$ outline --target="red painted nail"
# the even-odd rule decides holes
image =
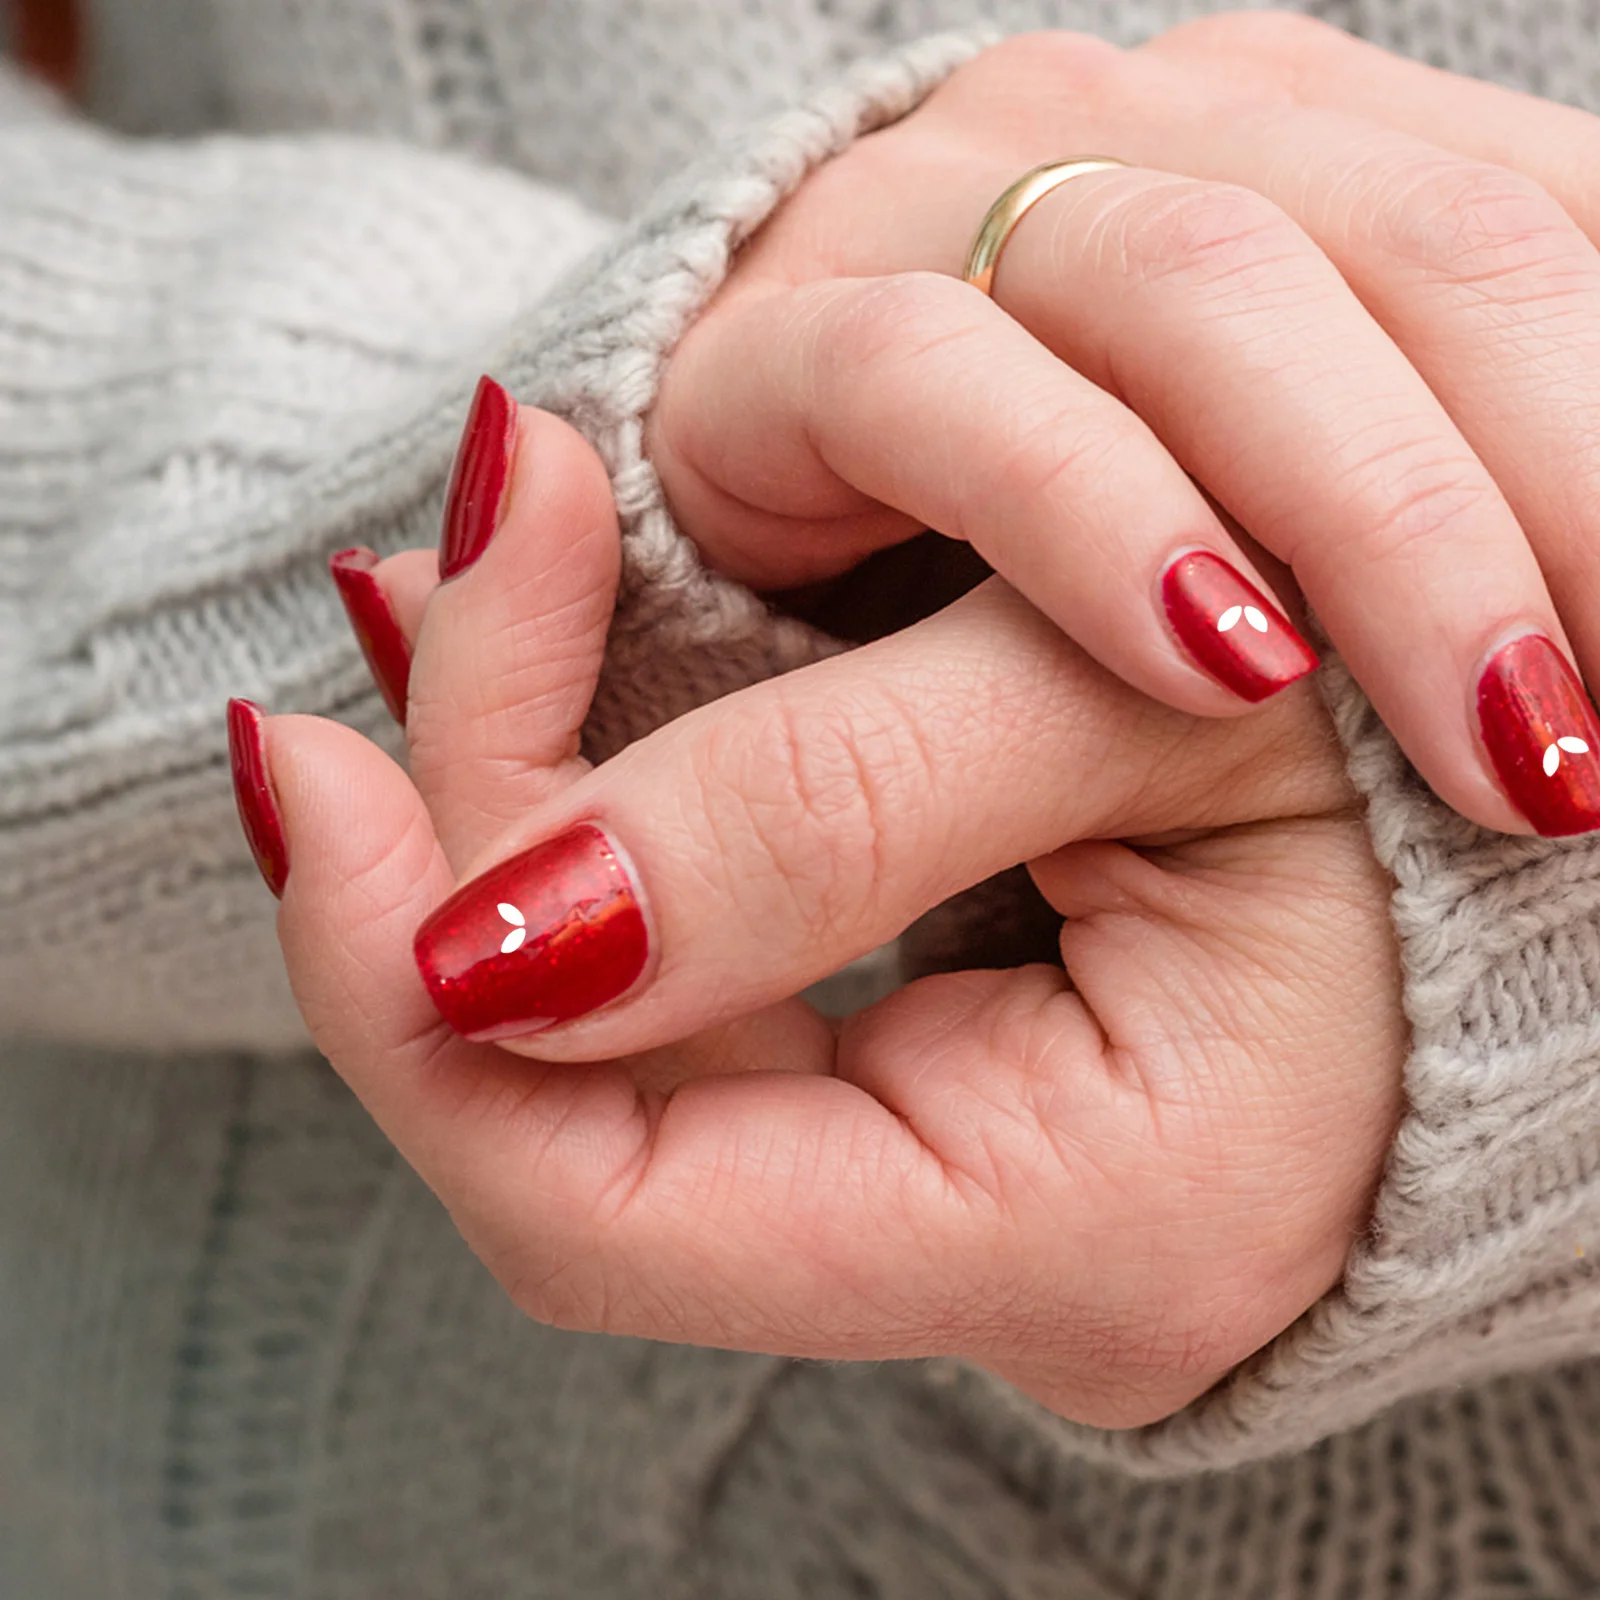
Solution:
[[[479,381],[455,457],[447,498],[440,552],[440,579],[449,579],[472,565],[483,552],[497,528],[509,476],[516,433],[517,405],[505,389],[486,375]]]
[[[1161,578],[1162,601],[1174,632],[1199,665],[1229,689],[1251,703],[1264,700],[1316,668],[1319,658],[1278,607],[1223,559],[1208,551],[1192,551],[1176,559]]]
[[[1478,711],[1483,742],[1509,798],[1542,836],[1560,837],[1600,830],[1600,722],[1576,672],[1556,645],[1543,634],[1528,634],[1506,645],[1491,658],[1478,685]]]
[[[237,807],[244,833],[264,879],[275,896],[281,899],[289,871],[287,847],[280,813],[271,784],[262,735],[262,714],[259,707],[246,699],[234,698],[228,702],[227,715],[230,759]]]
[[[330,571],[368,665],[388,707],[397,722],[404,726],[411,659],[410,649],[383,590],[373,574],[379,559],[375,552],[362,546],[339,551],[330,560]]]
[[[427,919],[417,934],[413,953],[438,1012],[460,1034],[479,1041],[529,1034],[588,1013],[625,993],[642,973],[648,955],[648,935],[637,892],[614,847],[598,826],[584,823],[503,863],[462,887]]]

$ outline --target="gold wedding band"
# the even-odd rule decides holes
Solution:
[[[986,294],[991,294],[994,276],[1001,253],[1012,231],[1031,207],[1056,188],[1076,177],[1100,170],[1126,167],[1127,163],[1113,157],[1089,156],[1044,164],[1029,171],[1007,188],[989,209],[973,241],[962,274],[963,278]]]

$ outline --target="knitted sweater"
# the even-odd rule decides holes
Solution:
[[[1380,858],[1392,872],[1412,1034],[1407,1107],[1374,1216],[1336,1291],[1217,1388],[1166,1422],[1116,1435],[1069,1425],[963,1362],[813,1364],[543,1330],[518,1316],[325,1064],[307,1051],[280,973],[271,911],[233,822],[219,710],[228,693],[336,716],[392,740],[323,567],[341,544],[428,545],[471,380],[482,367],[579,422],[610,465],[625,528],[625,586],[586,744],[600,756],[689,706],[836,648],[700,566],[667,512],[641,440],[661,361],[719,283],[731,251],[822,158],[905,111],[984,40],[934,30],[975,20],[1088,27],[1129,42],[1214,5],[1185,0],[100,0],[90,10],[94,127],[0,70],[0,1015],[0,1466],[0,1600],[820,1597],[1446,1597],[1469,1600],[1600,1595],[1600,1284],[1585,1248],[1600,1252],[1600,852],[1482,833],[1430,798],[1336,660],[1322,676]],[[1394,48],[1600,109],[1600,20],[1594,0],[1342,0],[1323,14]],[[999,935],[969,918],[959,942],[979,962]]]

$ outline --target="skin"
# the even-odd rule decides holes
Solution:
[[[1258,581],[1257,545],[1285,566],[1390,729],[1439,796],[1471,819],[1505,832],[1533,831],[1503,793],[1479,741],[1475,692],[1487,656],[1516,631],[1547,632],[1592,678],[1600,669],[1595,514],[1600,375],[1600,224],[1590,175],[1600,154],[1600,119],[1407,63],[1304,17],[1269,13],[1206,19],[1130,52],[1075,34],[1031,34],[984,54],[905,119],[822,167],[743,253],[723,293],[674,354],[652,422],[651,453],[679,520],[713,564],[761,590],[816,583],[926,525],[966,542],[1104,665],[1153,697],[1198,715],[1237,715],[1249,709],[1195,666],[1168,631],[1156,597],[1159,573],[1183,547],[1209,547]],[[1076,178],[1035,205],[1010,236],[990,301],[957,279],[977,217],[1014,176],[1045,159],[1098,150],[1136,165]]]
[[[1314,690],[1302,686],[1242,723],[1199,718],[1156,705],[1107,672],[997,578],[903,634],[700,708],[591,771],[576,754],[619,567],[616,525],[601,464],[562,422],[525,410],[506,520],[475,567],[436,589],[430,553],[395,557],[379,571],[416,646],[408,727],[412,777],[350,729],[306,717],[269,718],[265,737],[292,861],[279,926],[292,984],[317,1043],[450,1210],[465,1236],[528,1315],[558,1325],[828,1358],[968,1355],[1075,1419],[1123,1427],[1163,1416],[1200,1392],[1312,1303],[1334,1280],[1365,1215],[1397,1115],[1405,1035],[1384,876],[1375,866]],[[587,816],[623,840],[643,883],[659,956],[641,989],[595,1016],[505,1048],[464,1043],[435,1014],[410,955],[410,933],[461,877]],[[925,979],[838,1026],[789,996],[950,892],[1021,856],[1067,922],[1061,946],[1073,976],[1041,966]]]
[[[1281,557],[1412,757],[1444,798],[1484,823],[1526,831],[1486,768],[1469,711],[1478,663],[1509,620],[1541,627],[1594,663],[1587,464],[1596,398],[1595,207],[1582,180],[1600,154],[1592,119],[1400,63],[1301,19],[1272,14],[1197,23],[1135,53],[1058,35],[990,51],[909,118],[820,169],[759,237],[669,365],[651,445],[676,513],[715,564],[763,588],[826,595],[883,584],[860,560],[929,524],[970,541],[1002,576],[864,648],[698,709],[591,771],[577,754],[619,570],[616,522],[601,464],[563,423],[524,411],[506,519],[478,564],[441,588],[430,552],[393,558],[378,573],[415,645],[406,774],[349,729],[294,716],[265,726],[292,862],[279,927],[295,991],[316,1040],[527,1314],[558,1325],[828,1358],[966,1355],[1073,1419],[1120,1428],[1163,1417],[1208,1387],[1331,1288],[1365,1220],[1400,1109],[1406,1034],[1387,895],[1314,688],[1297,683],[1251,715],[1179,655],[1150,606],[1148,579],[1177,537],[1282,580]],[[644,983],[600,1013],[503,1048],[465,1044],[438,1021],[410,956],[413,930],[457,883],[583,817],[602,821],[637,866],[657,951]],[[1064,917],[1061,970],[1037,967],[924,979],[838,1026],[790,997],[961,887],[1020,860]],[[1011,240],[992,303],[950,279],[977,216],[1018,170],[1055,154],[1109,148],[1154,168],[1077,180],[1040,205]]]

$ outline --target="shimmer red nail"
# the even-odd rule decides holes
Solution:
[[[1174,633],[1196,663],[1225,687],[1249,702],[1260,702],[1312,671],[1319,662],[1316,654],[1277,606],[1227,562],[1209,551],[1193,551],[1177,558],[1161,576],[1161,600]]]
[[[467,569],[480,557],[498,527],[511,470],[517,426],[517,405],[504,388],[486,375],[479,380],[459,444],[449,484],[440,550],[440,578],[446,580]]]
[[[416,936],[413,954],[437,1010],[457,1033],[478,1041],[525,1035],[587,1014],[628,992],[643,972],[649,953],[649,937],[638,891],[623,859],[602,829],[583,823],[504,862],[459,889],[426,920]]]
[[[1600,830],[1600,721],[1575,670],[1552,640],[1542,634],[1528,634],[1502,647],[1490,659],[1478,685],[1478,713],[1483,744],[1509,798],[1542,836],[1560,837]]]
[[[227,719],[230,760],[237,808],[245,836],[262,876],[275,897],[282,897],[289,873],[288,853],[281,815],[271,783],[262,731],[262,714],[260,708],[246,699],[235,698],[228,702]]]
[[[388,599],[373,573],[380,560],[375,552],[362,546],[339,551],[330,560],[330,571],[367,664],[391,714],[401,725],[405,723],[411,653]]]

